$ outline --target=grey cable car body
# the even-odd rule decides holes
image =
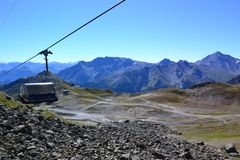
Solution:
[[[20,87],[20,91],[19,95],[22,101],[26,103],[35,103],[46,102],[57,101],[58,99],[56,95],[55,87],[53,82],[43,82],[39,83],[25,83]]]

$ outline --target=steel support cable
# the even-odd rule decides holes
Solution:
[[[51,48],[68,37],[73,34],[79,30],[83,28],[92,22],[99,18],[113,9],[118,6],[125,1],[127,0],[123,0],[121,1],[110,8],[97,16],[81,26],[64,37],[53,44],[51,45],[47,48],[45,49],[47,50]]]
[[[65,39],[73,34],[86,26],[97,19],[104,15],[118,6],[125,1],[127,0],[123,0],[113,6],[107,10],[103,12],[97,16],[81,26],[70,33],[59,40],[48,47],[44,50],[40,52],[34,56],[30,58],[22,63],[14,67],[8,71],[3,73],[3,74],[0,75],[0,78],[5,75],[19,67],[26,63],[32,59],[43,53],[45,51],[51,48],[59,43]]]
[[[37,54],[34,56],[25,61],[20,64],[19,64],[6,72],[3,72],[0,76],[1,77],[2,77],[12,71],[26,63],[32,59],[38,56],[39,54],[40,53]]]
[[[7,21],[12,12],[15,7],[18,0],[15,0],[10,9],[6,16],[3,20],[0,26],[0,30],[1,30]]]

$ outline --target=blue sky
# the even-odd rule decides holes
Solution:
[[[110,56],[127,57],[140,61],[157,62],[164,58],[168,58],[175,61],[182,60],[196,61],[216,51],[220,51],[240,59],[240,0],[129,0],[108,14],[94,22],[87,27],[55,46],[51,50],[54,54],[49,57],[50,61],[56,61],[65,62],[83,60],[88,61],[98,57]],[[0,30],[0,61],[24,61],[50,45],[84,23],[110,7],[119,1],[113,0],[41,0],[37,1],[25,0],[18,0],[14,9],[5,24]],[[0,0],[0,24],[1,24],[15,0]],[[32,61],[43,61],[43,57],[40,56]]]

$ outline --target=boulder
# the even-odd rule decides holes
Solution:
[[[226,144],[224,148],[227,153],[238,153],[236,149],[235,145],[231,144]]]

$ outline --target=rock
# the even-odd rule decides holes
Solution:
[[[87,134],[84,134],[83,137],[85,139],[89,139],[91,137]]]
[[[83,158],[83,156],[79,155],[75,155],[75,156],[70,158],[70,160],[82,160]]]
[[[27,150],[32,150],[37,148],[37,147],[33,145],[34,146],[31,146],[27,147]]]
[[[31,138],[31,142],[36,142],[36,144],[39,140],[37,138],[33,138],[32,140]]]
[[[8,120],[4,120],[3,119],[2,124],[5,125],[9,124],[9,121]]]
[[[144,144],[137,144],[136,146],[140,148],[141,149],[146,149],[148,147]]]
[[[198,145],[204,145],[204,141],[200,141],[195,143]]]
[[[54,148],[55,146],[55,144],[51,142],[47,142],[47,143],[46,147],[49,148]]]
[[[24,157],[24,153],[22,152],[21,152],[16,155],[19,157]]]
[[[189,159],[193,159],[193,158],[190,152],[184,152],[179,155],[179,156],[183,158]]]
[[[155,158],[161,159],[165,159],[166,157],[166,156],[156,151],[155,151],[151,154],[153,154]]]
[[[189,148],[185,148],[184,151],[185,152],[189,152],[191,150]]]
[[[238,153],[235,147],[235,145],[231,144],[226,144],[224,148],[227,153]]]
[[[237,153],[229,153],[230,156],[235,157],[239,157],[239,154]]]
[[[5,151],[7,150],[4,148],[0,147],[0,151],[6,152]]]
[[[140,158],[138,156],[134,155],[133,157],[132,155],[132,160],[140,160]]]
[[[74,141],[73,147],[78,148],[82,146],[83,146],[84,141],[80,138],[79,137],[75,143]]]
[[[46,130],[45,132],[49,134],[53,134],[55,133],[51,130]]]
[[[61,157],[63,155],[61,153],[53,152],[52,155],[57,158]]]
[[[19,125],[15,127],[12,132],[16,134],[18,133],[22,133],[27,134],[25,133],[29,134],[33,131],[32,130],[30,126],[23,125]]]
[[[23,151],[27,148],[23,145],[19,145],[16,149],[16,150],[18,153]],[[30,149],[31,149],[31,148],[30,147]]]
[[[120,158],[120,160],[129,160],[130,158],[130,154],[129,153],[127,154],[123,154]]]
[[[2,127],[6,130],[10,130],[13,129],[13,128],[9,122],[8,120],[3,120],[2,123],[0,121],[0,127]]]
[[[30,150],[29,152],[28,150],[28,154],[33,157],[34,157],[40,154],[38,151],[34,150]]]

